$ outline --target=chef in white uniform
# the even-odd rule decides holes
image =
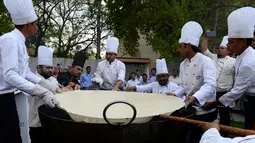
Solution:
[[[156,67],[157,71],[156,75],[157,77],[157,81],[155,82],[150,83],[146,85],[142,85],[132,86],[127,87],[126,90],[128,91],[130,90],[138,92],[149,92],[163,94],[167,94],[167,95],[172,93],[173,92],[177,89],[178,85],[174,83],[169,81],[169,76],[167,67],[165,59],[157,59],[156,62]]]
[[[43,137],[41,124],[39,118],[38,111],[38,107],[39,107],[44,104],[42,100],[39,98],[35,96],[30,96],[28,97],[29,107],[29,122],[30,132],[29,130],[30,135],[31,143],[44,143],[44,137]],[[38,57],[37,76],[38,76],[43,79],[45,79],[49,81],[53,84],[55,85],[59,85],[58,81],[52,76],[53,74],[53,53],[54,49],[46,47],[47,46],[39,46],[38,51]],[[62,88],[62,91],[68,91],[68,89],[66,88]]]
[[[112,38],[108,38],[107,42],[106,55],[106,60],[104,60],[98,63],[96,71],[97,74],[95,76],[92,80],[94,82],[100,83],[100,88],[103,90],[114,90],[116,91],[121,90],[122,86],[123,88],[123,83],[125,78],[126,68],[124,63],[116,59],[117,54],[119,45],[119,41],[118,38],[114,37],[110,37]],[[100,82],[103,81],[102,83]],[[99,74],[99,78],[98,76]]]
[[[251,135],[244,137],[236,137],[232,139],[230,138],[225,138],[220,135],[219,130],[220,132],[219,121],[215,120],[217,121],[215,121],[211,123],[206,123],[203,127],[206,132],[203,135],[199,143],[255,143],[255,135]]]
[[[20,90],[35,96],[37,96],[43,100],[43,102],[52,107],[53,107],[58,103],[53,94],[57,92],[61,92],[60,88],[56,85],[52,85],[47,81],[40,78],[31,72],[28,66],[28,58],[27,50],[25,45],[25,41],[27,37],[35,34],[37,30],[37,17],[35,11],[33,7],[32,0],[4,0],[4,4],[11,16],[13,22],[15,26],[14,30],[1,36],[0,39],[0,115],[1,113],[0,122],[0,138],[1,142],[6,143],[21,143],[22,141],[20,133],[19,118],[17,112],[15,99],[14,94],[15,91]]]
[[[216,65],[216,79],[217,83],[216,90],[216,99],[218,99],[223,95],[229,91],[233,86],[234,80],[234,74],[235,70],[234,66],[236,59],[229,56],[229,53],[231,53],[227,50],[228,36],[224,36],[221,43],[219,47],[218,53],[216,54],[211,53],[208,48],[208,40],[206,36],[203,38],[202,47],[202,53],[212,59]],[[220,123],[224,125],[230,126],[230,108],[226,107],[218,107],[220,118]]]
[[[215,102],[206,103],[205,108],[211,108],[222,104],[227,107],[231,108],[235,106],[236,101],[242,97],[246,98],[248,102],[245,102],[244,106],[245,114],[245,129],[253,129],[255,122],[255,63],[255,50],[248,45],[252,44],[255,21],[254,19],[255,15],[255,9],[251,7],[244,7],[232,12],[228,17],[228,41],[227,48],[229,51],[238,55],[236,59],[235,68],[235,77],[234,75],[235,82],[233,88],[229,92],[225,94]]]
[[[172,94],[179,97],[186,96],[188,102],[194,106],[197,110],[195,119],[210,122],[214,121],[217,116],[216,109],[205,110],[201,107],[206,103],[204,102],[212,101],[212,102],[216,100],[216,72],[215,65],[211,59],[205,56],[198,51],[200,51],[198,47],[200,38],[203,32],[202,27],[196,22],[192,21],[185,24],[182,29],[181,37],[179,41],[180,45],[179,46],[180,54],[186,58],[180,65],[180,78],[182,82],[178,89]],[[195,129],[191,131],[190,138],[191,143],[198,143],[203,133],[199,130]]]

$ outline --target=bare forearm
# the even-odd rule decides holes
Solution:
[[[208,38],[203,38],[203,39],[201,46],[201,50],[203,54],[208,48]]]
[[[123,82],[122,80],[118,80],[114,87],[115,88],[120,88],[122,86]]]

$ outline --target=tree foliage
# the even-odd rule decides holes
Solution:
[[[8,32],[13,29],[14,25],[13,25],[10,17],[8,12],[3,3],[3,1],[4,0],[0,1],[0,35],[4,34],[4,33]]]
[[[124,45],[124,49],[130,56],[139,56],[141,51],[137,48],[139,45],[138,40],[144,35],[148,44],[152,45],[154,51],[158,52],[165,58],[170,59],[176,54],[182,26],[189,21],[196,21],[200,23],[204,30],[208,29],[217,31],[217,37],[209,40],[209,44],[216,47],[223,36],[227,34],[227,17],[231,11],[244,6],[255,6],[255,0],[211,0],[103,0],[107,4],[102,6],[101,19],[101,26],[102,36],[100,40],[104,39],[108,33],[107,29],[120,39],[121,43]],[[97,0],[33,0],[39,20],[38,29],[38,35],[28,38],[26,42],[28,48],[33,48],[30,53],[34,56],[37,56],[38,45],[45,45],[50,46],[55,49],[55,55],[59,57],[71,57],[77,46],[82,46],[82,49],[88,49],[95,48],[96,44],[96,31]],[[3,1],[0,1],[0,35],[12,30],[14,26],[8,12],[4,6]],[[101,48],[105,47],[102,41]]]
[[[227,17],[232,10],[248,5],[253,6],[255,1],[243,0],[245,1],[233,0],[163,0],[120,0],[116,1],[112,0],[107,0],[106,5],[108,12],[106,21],[109,26],[109,29],[112,30],[117,37],[123,40],[124,50],[128,52],[129,55],[134,56],[139,56],[138,43],[141,34],[146,36],[147,45],[148,44],[152,45],[153,50],[158,52],[167,59],[171,59],[176,54],[176,50],[178,47],[178,41],[180,37],[182,25],[189,21],[196,21],[200,23],[204,30],[204,31],[208,29],[217,31],[217,37],[210,41],[212,45],[217,45],[223,36],[227,34]]]
[[[46,1],[48,2],[42,1],[37,3],[37,13],[40,15],[38,28],[40,32],[37,38],[36,47],[37,47],[41,44],[45,43],[51,47],[55,48],[55,53],[57,57],[72,57],[77,46],[81,46],[85,49],[89,48],[95,44],[96,36],[95,28],[96,24],[96,19],[95,15],[94,4],[87,0],[56,0],[54,1]]]
[[[90,49],[96,46],[96,41],[96,6],[95,1],[87,0],[57,0],[53,1],[49,0],[33,0],[35,9],[38,17],[38,32],[36,36],[27,37],[26,44],[28,48],[32,48],[30,51],[31,56],[37,57],[38,46],[43,45],[49,46],[55,49],[55,56],[60,57],[71,57],[74,53],[77,46],[81,46],[83,50],[84,49]],[[8,13],[4,5],[2,0],[0,6],[0,34],[8,32],[12,30],[14,26]],[[105,30],[105,24],[102,20],[101,26],[102,36],[100,40],[104,39],[108,33]],[[104,7],[101,9],[104,10]],[[102,15],[104,14],[103,10]],[[102,16],[102,18],[106,18]]]

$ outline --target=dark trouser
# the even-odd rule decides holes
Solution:
[[[227,107],[218,107],[217,110],[219,112],[220,120],[220,124],[230,126],[230,114],[231,108]],[[223,95],[228,92],[217,92],[216,97],[217,100]]]
[[[30,127],[30,131],[29,131],[31,142],[32,143],[44,143],[44,139],[42,127]]]
[[[8,94],[4,94],[0,95],[0,142],[3,143],[22,143],[22,141],[20,133],[19,119],[16,107],[15,97],[14,93],[6,93]]]
[[[245,122],[245,129],[254,129],[255,121],[255,96],[246,96],[248,100],[248,102],[244,102]]]
[[[189,135],[189,139],[190,143],[199,143],[200,140],[203,134],[203,132],[201,128],[196,127],[192,128],[192,129]],[[201,115],[197,115],[195,116],[195,120],[197,120],[209,122],[213,122],[217,117],[217,111],[213,111],[213,112]]]

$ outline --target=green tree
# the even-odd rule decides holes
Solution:
[[[146,36],[147,43],[151,45],[154,51],[158,51],[161,55],[167,59],[171,59],[176,54],[176,50],[178,47],[178,41],[180,37],[182,25],[189,21],[196,21],[200,23],[204,30],[204,31],[208,29],[217,31],[217,37],[210,40],[210,45],[217,46],[223,36],[227,34],[227,17],[229,13],[238,8],[249,5],[254,6],[255,1],[246,0],[242,1],[236,0],[175,0],[120,0],[116,1],[110,0],[106,0],[107,13],[107,23],[109,26],[109,30],[113,31],[115,35],[123,41],[124,49],[130,56],[139,56],[138,44],[138,40],[141,34]]]
[[[185,3],[180,3],[179,1],[161,0],[143,0],[145,1],[135,0],[131,1],[127,0],[121,0],[117,1],[108,1],[107,3],[108,13],[107,22],[110,28],[109,29],[113,30],[116,36],[123,40],[124,49],[132,56],[139,56],[138,43],[138,39],[140,38],[140,34],[145,35],[147,43],[152,45],[154,51],[159,51],[164,58],[170,59],[172,58],[172,54],[175,53],[176,49],[178,46],[178,40],[180,35],[180,31],[182,26],[187,20],[188,15],[187,8],[188,5]]]
[[[9,14],[7,10],[4,5],[3,1],[4,0],[0,1],[0,35],[1,35],[10,31],[14,28],[14,26],[11,19]]]

